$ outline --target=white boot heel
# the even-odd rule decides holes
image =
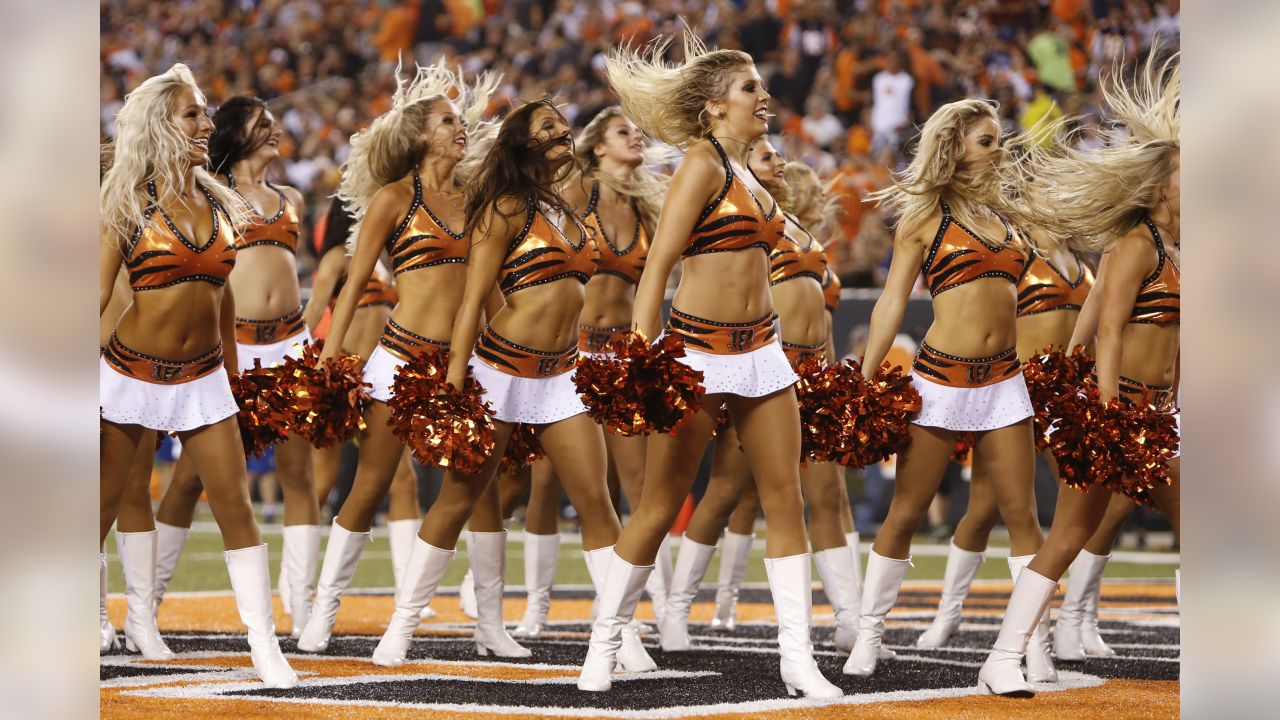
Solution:
[[[899,590],[910,562],[910,558],[901,560],[886,558],[873,550],[869,554],[866,569],[857,639],[843,668],[844,675],[870,676],[874,673],[882,652],[882,638],[885,627],[885,618],[896,602]]]
[[[1058,682],[1058,676],[1052,659],[1049,632],[1050,624],[1049,613],[1047,604],[1042,617],[1035,627],[1024,650],[1026,665],[1026,680],[1033,683]],[[1008,559],[1011,575],[1016,585],[1017,578],[1034,557],[1033,555],[1012,557]]]
[[[715,613],[711,622],[711,628],[733,632],[736,627],[736,608],[755,536],[730,532],[726,532],[722,541],[721,560],[718,576]]]
[[[1056,586],[1055,582],[1028,569],[1022,569],[1015,584],[997,639],[978,676],[978,688],[980,692],[1010,697],[1033,697],[1035,688],[1023,677],[1021,666],[1024,653],[1041,620]]]
[[[780,678],[790,694],[798,692],[809,698],[833,698],[843,696],[843,690],[829,682],[820,672],[814,659],[811,632],[812,591],[810,553],[780,558],[765,558],[765,564],[778,622],[778,639],[780,654]]]
[[[944,584],[936,616],[928,629],[916,639],[916,646],[923,648],[939,648],[944,647],[961,623],[963,603],[969,592],[972,583],[984,559],[984,553],[963,550],[955,545],[953,540],[950,546],[944,576]]]
[[[297,649],[304,652],[324,652],[328,647],[340,602],[341,596],[352,580],[364,547],[371,539],[371,532],[351,532],[341,527],[335,518],[332,525],[316,591],[316,599],[297,642]]]
[[[633,618],[635,609],[653,566],[634,566],[617,556],[611,547],[596,550],[590,565],[602,579],[600,584],[598,616],[593,623],[587,654],[577,684],[579,690],[591,692],[605,692],[611,689],[611,679],[622,640],[623,629]]]
[[[490,653],[498,657],[517,658],[526,658],[532,655],[530,650],[518,644],[507,632],[504,625],[502,607],[503,598],[507,532],[503,530],[498,532],[472,532],[470,547],[477,615],[474,637],[478,654],[485,657]]]
[[[545,535],[538,535],[526,532],[524,536],[524,554],[525,580],[527,599],[526,610],[521,620],[511,634],[515,637],[528,638],[538,638],[542,633],[547,620],[550,604],[550,596],[558,563],[558,555],[560,544],[559,534]]]
[[[146,660],[171,660],[177,656],[167,647],[158,630],[155,619],[155,580],[157,541],[157,531],[130,533],[116,533],[117,547],[124,572],[128,610],[124,631],[126,649],[131,652],[140,652]]]
[[[300,680],[280,651],[273,620],[267,546],[263,545],[224,552],[227,568],[240,617],[247,629],[253,667],[264,684],[271,688],[288,689],[296,686]]]
[[[403,569],[402,580],[396,595],[396,606],[389,624],[372,656],[372,663],[386,667],[398,667],[404,664],[411,646],[413,634],[418,625],[422,609],[428,605],[456,552],[435,547],[415,536]]]

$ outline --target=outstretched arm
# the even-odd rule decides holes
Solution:
[[[450,358],[447,381],[460,390],[465,380],[468,363],[478,336],[483,312],[494,288],[510,242],[523,224],[525,210],[519,203],[509,198],[501,198],[495,204],[484,210],[470,237],[466,282],[462,302],[455,321],[450,344]]]
[[[336,302],[327,339],[322,356],[326,358],[336,358],[340,352],[360,297],[375,267],[383,248],[383,244],[393,231],[396,222],[407,206],[406,193],[394,184],[381,189],[374,197],[361,223],[355,249],[347,268],[347,280]]]
[[[910,295],[922,267],[924,246],[916,237],[915,228],[899,227],[895,235],[893,256],[884,289],[872,312],[867,347],[862,363],[863,373],[870,378],[877,373],[901,326]]]

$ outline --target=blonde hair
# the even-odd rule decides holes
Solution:
[[[412,79],[402,76],[400,65],[396,70],[397,89],[392,98],[392,108],[351,137],[349,155],[341,170],[341,180],[336,196],[354,217],[347,243],[349,251],[353,249],[364,215],[377,192],[383,187],[399,180],[415,170],[428,151],[421,137],[436,103],[443,100],[453,101],[468,132],[468,156],[475,154],[472,135],[485,133],[480,120],[502,76],[485,72],[469,87],[460,72],[449,69],[444,58],[432,66],[418,67]],[[456,186],[461,187],[463,181],[455,167],[454,180]]]
[[[1104,110],[1115,122],[1104,131],[1105,147],[1084,152],[1073,148],[1072,135],[1062,132],[1063,124],[1057,123],[1058,144],[1042,149],[1029,144],[1019,148],[1023,153],[1010,172],[1010,185],[1019,207],[1017,214],[1053,236],[1076,237],[1075,243],[1104,253],[1115,239],[1140,223],[1147,213],[1159,202],[1173,170],[1173,152],[1180,149],[1180,66],[1177,54],[1158,64],[1153,53],[1128,85],[1118,67],[1104,77],[1100,86]]]
[[[968,99],[942,105],[923,125],[912,161],[903,172],[895,174],[895,184],[869,195],[898,217],[897,227],[913,227],[937,209],[942,199],[951,206],[951,214],[963,224],[971,228],[976,227],[978,217],[989,217],[990,210],[1004,207],[1000,172],[997,166],[982,163],[970,168],[960,167],[959,161],[964,149],[964,135],[978,122],[988,119],[998,124],[997,104],[985,100]]]
[[[188,67],[180,62],[164,73],[147,79],[127,95],[115,119],[117,129],[115,139],[99,150],[103,164],[110,164],[103,174],[100,186],[100,227],[103,235],[124,247],[129,238],[149,221],[149,209],[158,204],[162,206],[187,205],[182,194],[187,173],[194,172],[196,182],[205,188],[230,219],[232,227],[239,227],[249,222],[250,214],[244,201],[201,166],[190,170],[191,141],[172,118],[178,93],[189,88],[201,102],[205,99]],[[153,201],[148,190],[149,182],[155,182],[157,198]]]
[[[706,102],[722,99],[728,91],[730,83],[729,73],[755,64],[750,56],[738,50],[709,50],[690,28],[686,28],[683,39],[684,61],[680,64],[671,64],[662,59],[670,44],[670,40],[652,43],[638,50],[627,47],[616,47],[606,55],[606,71],[613,89],[619,97],[624,114],[647,134],[682,150],[710,134],[711,126],[706,114]]]
[[[815,233],[827,233],[837,225],[840,214],[839,202],[830,184],[824,185],[813,168],[801,162],[792,160],[785,163],[784,172],[788,191],[785,203],[781,200],[784,209],[799,219],[801,223]]]
[[[600,170],[599,161],[594,152],[595,148],[602,143],[609,125],[616,118],[628,120],[621,107],[616,105],[607,107],[597,113],[581,132],[575,141],[575,154],[580,174],[570,181],[595,181],[636,202],[640,212],[640,220],[649,235],[654,233],[666,190],[666,178],[650,170],[647,166],[653,154],[646,148],[645,157],[641,165],[634,170],[630,180],[622,181]]]

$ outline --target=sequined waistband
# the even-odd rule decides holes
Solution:
[[[560,352],[541,351],[519,345],[502,337],[487,324],[475,347],[475,353],[480,359],[493,368],[501,372],[527,378],[543,378],[562,374],[571,370],[576,366],[579,350],[576,344]]]
[[[264,345],[274,343],[291,337],[305,330],[302,305],[294,310],[279,318],[268,320],[256,320],[236,317],[236,342],[245,345]]]
[[[963,358],[943,353],[922,342],[913,364],[913,370],[919,375],[936,383],[953,387],[970,388],[982,387],[995,384],[1017,375],[1022,370],[1014,347],[993,356],[984,358]]]
[[[744,323],[724,323],[705,319],[683,313],[673,308],[667,326],[668,331],[681,337],[688,348],[711,354],[723,355],[748,353],[774,342],[778,335],[777,313],[771,313],[755,321]]]
[[[380,339],[380,345],[393,355],[402,360],[409,361],[429,350],[436,350],[446,355],[450,346],[450,342],[430,339],[407,330],[389,318]]]
[[[782,340],[782,344],[784,352],[794,368],[798,368],[801,363],[808,358],[815,357],[821,358],[825,356],[826,344],[822,343],[814,345],[805,345],[790,343]]]
[[[604,352],[605,345],[616,340],[620,340],[626,337],[631,328],[630,324],[604,328],[584,325],[580,325],[579,342],[579,351],[584,352],[599,353]]]
[[[108,344],[102,351],[102,357],[118,372],[129,377],[149,383],[167,385],[180,384],[192,381],[210,374],[223,366],[224,358],[221,343],[212,350],[194,359],[183,361],[173,361],[152,357],[133,350],[122,344],[114,332]]]

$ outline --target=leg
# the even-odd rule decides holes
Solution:
[[[554,469],[549,461],[540,461],[531,467],[530,497],[526,513],[526,533],[545,535],[559,534],[559,519],[560,499],[562,492],[560,481]]]
[[[505,584],[504,579],[506,564],[507,533],[504,528],[497,485],[493,475],[477,500],[470,519],[470,563],[473,576],[477,615],[474,636],[476,651],[479,656],[494,655],[500,657],[529,657],[531,652],[517,643],[507,632],[503,622],[502,601]]]
[[[850,652],[856,638],[858,618],[860,614],[860,583],[852,555],[849,551],[841,520],[841,495],[839,489],[839,466],[834,463],[813,464],[801,470],[801,484],[804,498],[810,514],[809,534],[815,563],[826,595],[832,606],[837,625],[834,638],[835,648],[840,652]]]
[[[420,526],[422,513],[418,496],[418,478],[415,471],[410,451],[406,448],[393,478],[389,494],[389,508],[387,516],[387,527],[395,587],[400,588]],[[433,618],[437,614],[430,607],[424,607],[419,615],[423,619]]]
[[[840,497],[840,520],[842,528],[842,532],[847,536],[856,532],[856,528],[853,517],[851,505],[846,482],[846,473],[843,467],[837,466],[837,487]]]
[[[605,433],[605,442],[609,457],[629,506],[634,510],[639,505],[644,482],[645,464],[645,455],[647,444],[647,437],[626,437]]]
[[[500,471],[497,480],[501,513],[504,518],[511,518],[519,504],[531,490],[532,478],[532,466],[528,466],[513,474]]]
[[[1037,519],[1034,492],[1034,443],[1032,435],[1030,419],[1011,426],[979,434],[973,449],[974,473],[982,475],[990,480],[1001,516],[1010,534],[1011,556],[1035,555],[1043,542],[1043,536]]]
[[[514,637],[536,638],[540,636],[549,610],[551,589],[557,568],[560,543],[558,524],[560,485],[550,462],[543,461],[528,469],[531,475],[531,488],[524,535],[524,561],[527,601],[525,614],[513,632]]]
[[[275,447],[277,470],[276,474],[284,504],[284,525],[320,525],[319,506],[317,502],[310,444],[300,436],[294,435]]]
[[[722,628],[731,632],[736,628],[736,606],[755,538],[754,527],[759,511],[759,504],[754,483],[747,483],[731,516],[723,540],[720,566],[717,581],[716,610],[711,623],[712,628]]]
[[[251,477],[251,481],[256,481],[258,487],[263,523],[274,523],[278,512],[280,485],[276,472],[267,471],[259,473]]]
[[[127,482],[145,429],[136,425],[119,425],[104,421],[101,423],[102,433],[100,444],[100,546],[105,543],[106,537],[117,518]]]
[[[834,463],[822,463],[809,466],[801,471],[801,487],[805,503],[809,510],[809,536],[812,549],[815,553],[833,548],[846,547],[847,543],[841,519],[844,514],[841,510],[841,495],[839,489],[839,466]]]
[[[611,502],[605,478],[607,461],[603,430],[584,413],[544,427],[540,433],[540,440],[571,502],[577,510],[582,523],[583,551],[588,551],[615,545],[620,531],[620,524]]]
[[[330,496],[337,483],[343,448],[341,444],[333,447],[321,449],[312,448],[312,463],[315,480],[316,500],[318,508],[322,508],[328,504]]]
[[[275,475],[283,495],[284,508],[283,553],[278,584],[282,603],[289,611],[293,623],[291,634],[297,638],[305,624],[310,612],[320,540],[323,531],[314,483],[311,445],[301,436],[293,435],[275,447],[277,470]],[[265,508],[268,499],[264,496],[263,503]]]
[[[1069,580],[1054,629],[1054,653],[1061,660],[1081,661],[1091,656],[1112,657],[1116,654],[1103,640],[1098,629],[1097,614],[1102,577],[1116,537],[1125,520],[1133,513],[1134,503],[1124,495],[1113,495],[1110,499],[1099,527],[1069,566]],[[1061,486],[1059,492],[1071,492],[1067,487]]]
[[[968,504],[965,513],[957,524],[951,545],[965,552],[981,554],[985,552],[991,531],[999,519],[999,510],[992,481],[987,475],[984,467],[976,462],[973,468]]]
[[[117,530],[124,533],[151,532],[156,529],[154,521],[151,494],[151,484],[156,431],[147,429],[143,432],[130,467],[125,489],[122,496],[117,521]]]
[[[1180,458],[1176,458],[1168,463],[1168,470],[1171,481],[1169,485],[1157,486],[1149,492],[1156,506],[1169,522],[1176,537],[1180,537]]]
[[[205,490],[195,470],[191,457],[184,452],[175,464],[171,477],[156,514],[157,545],[156,592],[155,604],[158,610],[187,540],[200,496]]]

